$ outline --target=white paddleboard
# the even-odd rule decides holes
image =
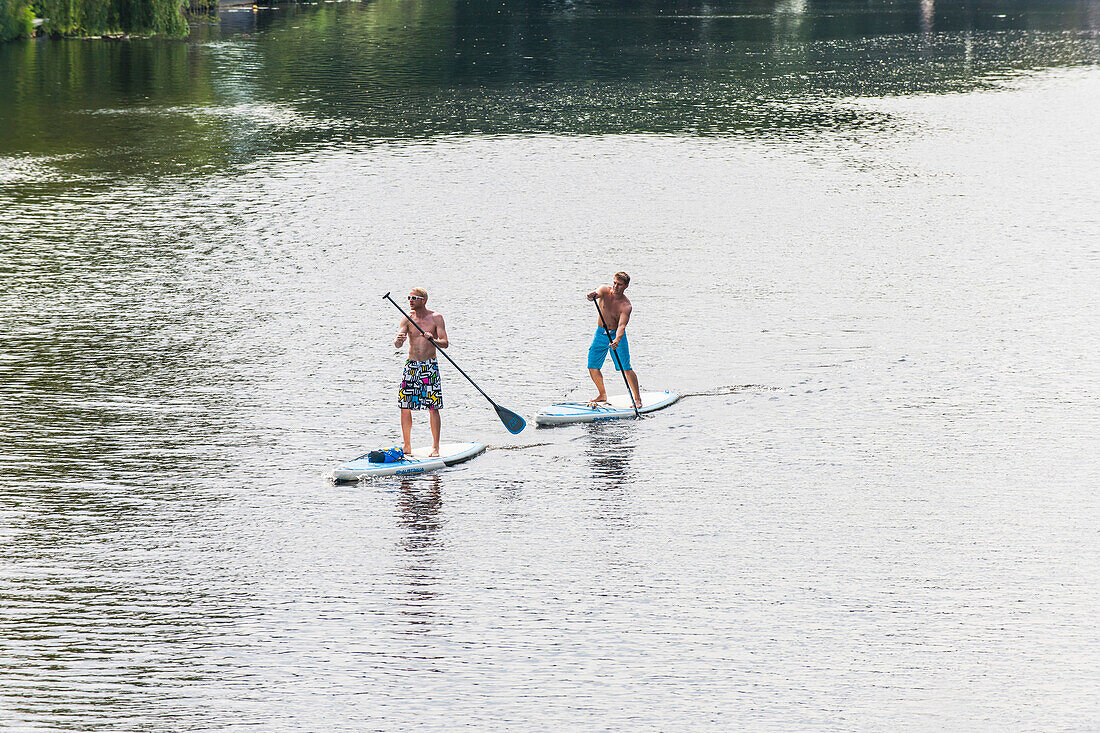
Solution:
[[[623,394],[609,397],[607,402],[599,403],[595,406],[580,402],[571,402],[554,404],[540,411],[535,417],[536,425],[556,425],[628,418],[634,417],[635,413],[630,396]],[[642,392],[642,403],[637,410],[641,413],[649,413],[671,405],[679,399],[679,395],[669,392]]]
[[[333,476],[337,481],[354,481],[366,476],[412,475],[436,470],[461,463],[483,452],[486,448],[483,443],[448,443],[440,445],[439,456],[430,458],[431,446],[417,447],[402,460],[389,463],[371,463],[367,454],[341,465],[334,469]]]

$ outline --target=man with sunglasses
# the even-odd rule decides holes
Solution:
[[[426,309],[427,293],[423,288],[412,288],[408,297],[411,318],[417,326],[412,325],[407,318],[403,318],[393,345],[398,349],[408,340],[408,354],[398,395],[404,452],[409,455],[412,451],[411,440],[412,410],[428,409],[433,445],[431,456],[439,456],[441,422],[439,412],[443,404],[436,346],[446,349],[449,343],[442,314]]]
[[[629,347],[626,336],[626,329],[632,310],[632,305],[624,293],[630,282],[629,274],[619,271],[614,276],[610,286],[602,286],[586,295],[590,301],[599,301],[599,308],[604,320],[597,319],[596,332],[589,350],[588,366],[590,375],[598,391],[598,396],[588,403],[594,406],[607,400],[602,370],[609,348],[612,352],[615,369],[624,373],[639,407],[642,403],[638,379],[630,364]],[[609,341],[608,332],[612,335]]]

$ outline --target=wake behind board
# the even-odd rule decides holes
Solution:
[[[364,476],[412,475],[436,470],[461,463],[474,457],[486,450],[485,444],[471,443],[441,443],[438,457],[429,457],[431,446],[417,447],[402,460],[389,463],[373,463],[368,460],[368,453],[339,466],[333,471],[333,476],[336,481],[355,481]]]
[[[608,402],[600,403],[594,407],[582,402],[573,402],[554,404],[540,411],[535,418],[536,424],[544,426],[618,419],[635,417],[635,413],[630,396],[623,394],[609,397]],[[671,405],[679,399],[679,395],[669,392],[642,392],[642,403],[639,407],[639,413],[649,413]]]

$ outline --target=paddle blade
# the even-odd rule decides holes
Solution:
[[[526,427],[526,421],[521,416],[502,407],[494,404],[497,414],[508,431],[513,434],[518,434]]]

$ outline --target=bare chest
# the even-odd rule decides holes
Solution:
[[[433,316],[416,318],[415,316],[411,319],[419,329],[415,327],[409,327],[410,336],[415,337],[423,338],[421,331],[425,334],[434,337],[436,336],[435,329],[436,324]]]
[[[621,315],[627,304],[627,302],[618,299],[614,300],[607,298],[600,302],[600,312],[606,321],[608,326],[613,326],[617,325]]]

